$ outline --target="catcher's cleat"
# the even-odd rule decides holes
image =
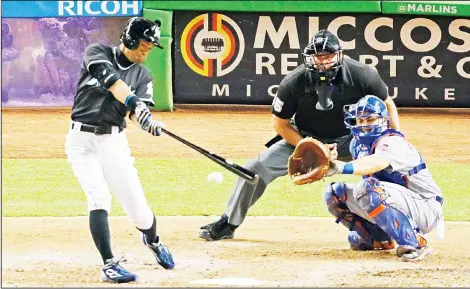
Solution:
[[[168,248],[162,243],[160,239],[156,242],[148,243],[144,234],[142,234],[142,239],[144,244],[151,250],[155,257],[157,261],[163,268],[168,269],[173,269],[175,265],[174,262],[173,258]]]
[[[419,248],[406,248],[406,246],[397,248],[397,254],[401,259],[402,260],[406,262],[414,262],[419,261],[423,259],[427,256],[432,254],[433,250],[431,246],[427,245],[426,246]]]
[[[408,262],[414,262],[419,261],[423,259],[427,256],[432,254],[433,250],[431,246],[429,245],[428,245],[427,241],[424,237],[417,233],[417,237],[419,241],[419,246],[418,248],[414,248],[406,245],[404,246],[398,246],[396,252],[398,257],[400,257],[403,261]]]
[[[220,219],[212,223],[205,225],[200,228],[199,237],[208,241],[215,241],[225,239],[233,239],[235,230],[239,226],[235,226],[228,223],[228,216],[223,215]]]
[[[363,251],[376,250],[388,250],[395,249],[396,247],[396,242],[392,239],[387,240],[383,241],[378,241],[371,239],[365,239],[360,236],[356,231],[350,231],[348,235],[348,240],[350,244],[350,248],[353,250]]]
[[[117,283],[126,283],[136,281],[138,280],[138,276],[128,271],[122,267],[119,263],[123,259],[121,258],[119,259],[115,257],[114,258],[106,260],[105,264],[101,271],[101,279],[106,282]]]

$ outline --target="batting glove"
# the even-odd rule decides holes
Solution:
[[[160,136],[162,133],[162,129],[166,127],[165,126],[163,122],[154,120],[151,120],[149,125],[147,129],[145,130],[154,136]]]
[[[135,113],[136,119],[142,130],[144,130],[148,131],[152,117],[151,113],[147,106],[146,106],[144,102],[138,101],[135,109]]]

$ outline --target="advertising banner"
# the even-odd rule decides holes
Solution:
[[[466,18],[455,18],[434,16],[388,15],[363,14],[303,13],[262,13],[175,11],[175,50],[174,63],[175,103],[226,103],[249,104],[271,104],[281,79],[302,62],[300,54],[311,36],[319,30],[325,28],[338,35],[345,55],[375,67],[388,86],[390,95],[399,106],[424,107],[470,107],[470,20]]]
[[[21,18],[44,17],[58,17],[81,16],[106,17],[107,16],[142,16],[142,1],[58,1],[7,1],[1,1],[2,9],[2,18]]]
[[[70,17],[68,18],[2,19],[2,44],[1,48],[2,60],[2,75],[1,90],[3,106],[69,106],[73,105],[73,100],[85,49],[89,44],[97,42],[107,45],[120,45],[119,37],[128,17],[101,18],[93,17]]]
[[[387,14],[405,14],[428,15],[457,16],[470,16],[470,1],[422,1],[424,0],[417,1],[413,1],[393,0],[395,1],[384,0],[382,3],[382,13]]]

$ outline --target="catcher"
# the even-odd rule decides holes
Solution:
[[[329,211],[337,218],[336,223],[340,222],[350,230],[348,240],[353,250],[385,250],[397,248],[395,253],[405,261],[417,261],[432,253],[432,249],[423,235],[435,229],[439,237],[443,238],[444,229],[442,204],[443,200],[441,191],[433,179],[421,155],[405,138],[403,134],[389,127],[389,116],[385,103],[375,96],[367,95],[351,106],[345,106],[345,124],[351,131],[354,138],[349,149],[355,161],[343,162],[329,156],[327,146],[315,140],[306,139],[299,143],[289,161],[289,173],[295,184],[305,184],[336,174],[351,174],[364,176],[362,180],[356,184],[348,184],[341,182],[331,183],[326,187],[325,200]]]

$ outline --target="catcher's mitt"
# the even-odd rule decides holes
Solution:
[[[326,174],[329,167],[330,155],[330,151],[327,145],[311,137],[308,137],[301,140],[297,145],[294,151],[288,161],[288,173],[295,185],[301,185],[321,180]]]

